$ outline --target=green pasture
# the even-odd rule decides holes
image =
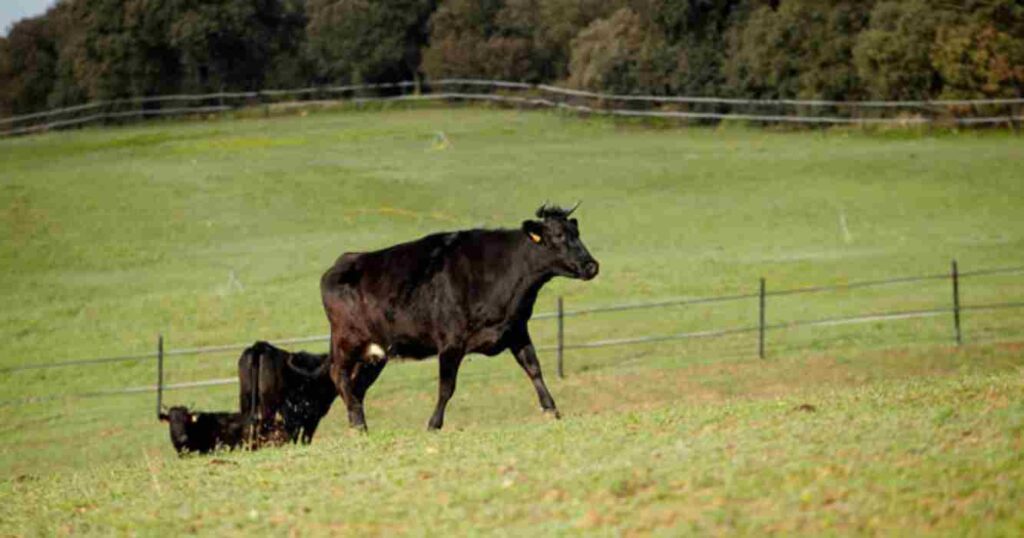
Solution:
[[[538,312],[550,312],[561,295],[568,310],[641,301],[754,293],[762,276],[771,290],[948,272],[953,258],[964,271],[1024,265],[1024,142],[1009,132],[781,131],[726,125],[714,128],[616,122],[540,112],[450,106],[326,111],[270,118],[218,118],[55,133],[0,141],[0,368],[153,351],[159,333],[172,349],[327,334],[317,279],[341,252],[373,249],[445,229],[517,226],[543,202],[583,203],[578,211],[583,239],[603,268],[594,282],[554,280],[539,297]],[[564,381],[554,376],[554,352],[540,353],[547,379],[565,420],[544,421],[529,383],[510,357],[474,357],[465,364],[442,434],[423,433],[435,395],[435,362],[391,364],[367,398],[368,437],[349,434],[337,403],[312,446],[178,460],[154,415],[152,393],[82,398],[75,394],[153,384],[153,360],[0,373],[0,534],[149,532],[363,534],[458,532],[544,533],[880,533],[1015,534],[1024,524],[1016,508],[1024,501],[1023,309],[964,311],[964,347],[954,347],[952,316],[771,331],[766,361],[756,358],[756,335],[568,351]],[[567,317],[567,344],[756,325],[757,300]],[[768,323],[951,307],[950,281],[931,281],[768,298]],[[966,306],[1024,301],[1024,273],[964,277],[960,297]],[[173,383],[234,376],[236,352],[169,358],[166,381]],[[166,401],[222,410],[236,406],[235,386],[168,391]],[[531,325],[538,345],[554,343],[555,320],[537,319]]]

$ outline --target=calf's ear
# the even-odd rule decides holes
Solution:
[[[534,243],[541,243],[543,235],[543,224],[539,222],[530,220],[527,220],[522,222],[522,229]]]

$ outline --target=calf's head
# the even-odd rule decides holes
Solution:
[[[160,420],[169,423],[170,435],[172,442],[176,448],[184,446],[188,443],[188,431],[191,424],[197,421],[198,418],[196,414],[190,412],[186,407],[177,406],[169,408],[167,412],[159,415]]]
[[[522,230],[540,250],[542,256],[556,274],[588,281],[598,275],[599,265],[580,239],[578,221],[570,216],[579,204],[574,207],[568,210],[546,204],[537,210],[536,215],[539,220],[528,220],[523,222]]]

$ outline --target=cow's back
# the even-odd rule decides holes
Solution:
[[[339,257],[332,267],[322,276],[321,284],[323,293],[340,292],[346,289],[357,289],[366,294],[381,297],[390,296],[402,290],[407,290],[423,283],[429,276],[442,268],[447,254],[463,232],[446,232],[429,235],[417,240],[399,244],[378,251],[346,253]]]

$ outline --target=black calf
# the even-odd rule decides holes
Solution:
[[[235,449],[240,447],[256,449],[264,445],[278,445],[289,441],[280,421],[265,422],[259,430],[259,435],[253,436],[253,422],[249,416],[241,413],[213,412],[193,412],[182,406],[176,406],[159,415],[160,420],[169,423],[171,441],[179,455],[191,452],[206,454],[218,449]]]

